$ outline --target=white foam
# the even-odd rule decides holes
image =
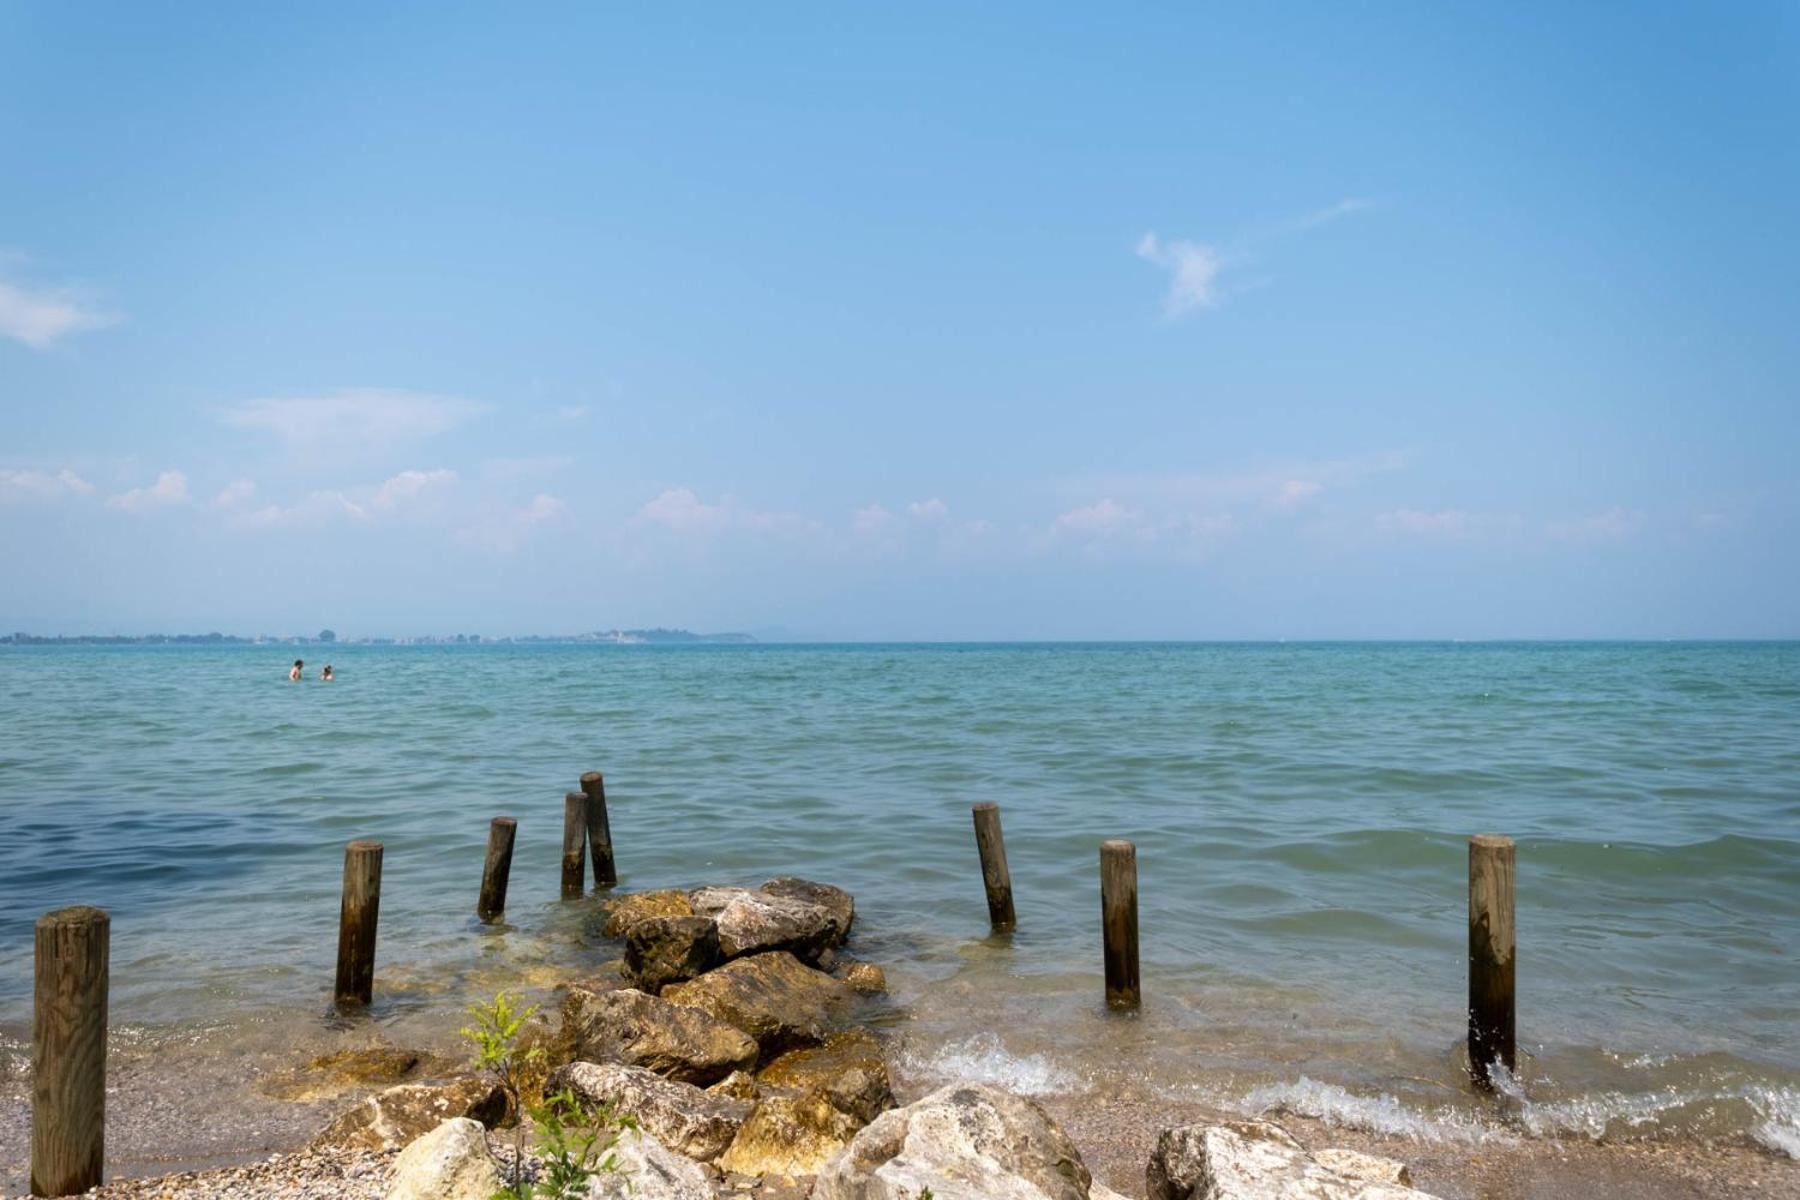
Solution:
[[[1016,1055],[1007,1050],[992,1032],[981,1032],[962,1041],[948,1044],[922,1059],[914,1059],[910,1065],[920,1074],[943,1080],[973,1080],[1027,1095],[1045,1095],[1074,1090],[1080,1082],[1076,1075],[1056,1065],[1046,1056],[1037,1054]]]
[[[1473,1144],[1501,1136],[1471,1116],[1450,1111],[1429,1113],[1409,1108],[1393,1095],[1359,1096],[1338,1085],[1320,1082],[1303,1076],[1298,1081],[1261,1086],[1247,1094],[1240,1103],[1242,1110],[1255,1117],[1278,1111],[1319,1120],[1328,1127],[1349,1128],[1424,1142]]]
[[[1762,1119],[1751,1131],[1753,1138],[1766,1147],[1800,1161],[1800,1092],[1792,1088],[1755,1088],[1745,1097]]]

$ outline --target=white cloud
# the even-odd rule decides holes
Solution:
[[[1375,208],[1377,203],[1369,198],[1349,197],[1329,206],[1303,215],[1288,223],[1287,229],[1297,232],[1307,231],[1336,221],[1344,217]]]
[[[229,509],[240,508],[254,497],[256,490],[255,482],[247,479],[240,479],[230,483],[217,494],[214,501],[216,507]]]
[[[1376,518],[1376,526],[1384,532],[1418,536],[1439,537],[1455,539],[1466,536],[1472,528],[1473,520],[1468,512],[1458,509],[1446,509],[1433,512],[1408,509],[1399,509],[1379,514]]]
[[[942,520],[948,517],[948,507],[941,499],[934,498],[923,501],[909,503],[907,509],[908,515],[918,518],[929,520]]]
[[[1154,232],[1148,232],[1139,240],[1135,252],[1141,258],[1167,271],[1170,277],[1169,288],[1164,301],[1164,313],[1173,319],[1193,309],[1209,307],[1216,303],[1215,281],[1222,267],[1220,255],[1215,247],[1182,240],[1163,243]]]
[[[1636,534],[1644,524],[1644,516],[1641,512],[1619,506],[1614,506],[1601,512],[1566,520],[1551,522],[1548,531],[1551,539],[1581,545],[1590,545],[1622,541]]]
[[[0,334],[36,349],[45,349],[69,334],[116,324],[120,317],[96,307],[77,290],[70,288],[31,288],[0,279]]]
[[[290,506],[270,505],[238,515],[230,523],[242,528],[260,529],[319,525],[335,519],[369,520],[367,508],[342,490],[321,490],[310,493],[303,501]]]
[[[536,526],[560,517],[567,511],[563,500],[551,495],[539,493],[525,506],[498,512],[475,524],[457,531],[457,538],[466,543],[497,553],[510,553],[518,549]]]
[[[1053,532],[1096,536],[1116,533],[1130,528],[1140,521],[1139,514],[1110,498],[1103,498],[1093,504],[1070,510],[1059,515],[1052,524]]]
[[[0,500],[12,499],[52,500],[91,494],[95,488],[67,467],[53,474],[34,470],[0,469]]]
[[[417,498],[430,489],[443,487],[456,480],[456,472],[448,469],[437,469],[426,471],[409,469],[392,476],[377,487],[370,502],[376,509],[391,509],[410,500]]]
[[[172,469],[160,473],[155,482],[147,487],[135,488],[109,499],[107,504],[125,511],[136,512],[164,506],[188,503],[189,497],[187,479],[183,471]]]
[[[358,449],[422,439],[444,432],[486,411],[488,406],[461,398],[400,390],[364,388],[346,389],[320,396],[253,399],[230,408],[223,415],[224,423],[235,428],[268,432],[297,449],[313,451],[336,447]]]
[[[888,531],[894,526],[896,519],[895,514],[877,502],[856,510],[852,518],[852,530],[859,537],[866,538],[878,536]]]
[[[1287,508],[1297,507],[1323,491],[1324,485],[1316,480],[1290,479],[1282,482],[1276,489],[1271,501],[1276,507]]]
[[[731,512],[726,501],[711,506],[702,502],[693,490],[686,488],[675,488],[666,490],[639,508],[637,520],[660,525],[682,533],[715,532],[723,529],[731,523]]]

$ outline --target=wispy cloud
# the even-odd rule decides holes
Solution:
[[[228,484],[215,496],[214,506],[225,509],[237,509],[248,503],[256,494],[256,484],[250,479],[239,479]]]
[[[536,528],[559,518],[567,511],[565,502],[554,496],[541,492],[523,507],[505,508],[457,531],[458,540],[494,553],[509,554],[517,551]]]
[[[152,485],[132,489],[110,498],[107,503],[111,506],[129,512],[140,512],[156,508],[187,503],[190,499],[186,474],[180,470],[172,469],[161,473]]]
[[[101,308],[80,289],[72,287],[34,287],[0,278],[0,335],[37,349],[46,349],[68,335],[117,323],[121,317]]]
[[[1548,527],[1548,534],[1554,540],[1577,545],[1590,545],[1619,542],[1634,536],[1644,525],[1644,513],[1618,505],[1605,510],[1587,515],[1551,522]]]
[[[228,409],[223,416],[224,424],[236,428],[270,433],[296,449],[312,451],[341,448],[360,449],[414,441],[441,434],[486,411],[487,405],[462,398],[394,389],[353,388],[322,395],[252,399]]]
[[[0,469],[0,500],[23,499],[45,501],[92,494],[94,487],[70,469],[64,468],[52,474],[39,470]]]
[[[456,480],[456,471],[441,468],[432,470],[405,470],[384,481],[375,491],[371,499],[372,506],[378,509],[393,509],[420,496],[430,490],[443,487]]]
[[[1323,208],[1270,224],[1221,242],[1205,242],[1175,238],[1165,239],[1153,231],[1144,233],[1135,246],[1136,256],[1164,270],[1169,278],[1163,304],[1164,317],[1173,320],[1197,310],[1216,307],[1223,300],[1221,277],[1228,268],[1238,268],[1255,260],[1260,250],[1271,242],[1298,236],[1377,206],[1366,198],[1346,198]]]
[[[661,527],[684,535],[697,536],[716,534],[729,530],[769,533],[809,531],[819,529],[819,523],[795,514],[755,510],[742,505],[730,496],[723,496],[715,503],[706,503],[690,488],[671,488],[664,491],[641,507],[632,519],[635,525]]]
[[[416,511],[431,511],[424,501],[457,480],[456,472],[443,468],[429,470],[407,469],[375,484],[312,491],[301,500],[288,505],[270,504],[250,511],[242,507],[254,493],[254,485],[245,480],[228,486],[214,503],[237,512],[231,523],[241,528],[273,528],[320,525],[334,520],[369,521],[379,518],[393,519]]]
[[[1468,536],[1475,524],[1475,519],[1469,512],[1459,509],[1447,509],[1432,511],[1409,509],[1398,509],[1379,514],[1375,519],[1377,528],[1383,532],[1419,537],[1432,537],[1459,539]]]
[[[1140,526],[1143,519],[1140,513],[1119,503],[1109,496],[1088,505],[1069,510],[1056,517],[1052,523],[1052,532],[1064,534],[1072,533],[1090,536],[1117,534]]]

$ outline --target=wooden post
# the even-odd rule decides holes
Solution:
[[[102,1183],[104,1163],[104,1120],[110,924],[109,915],[96,907],[78,906],[47,913],[36,922],[30,1182],[31,1195],[47,1197],[80,1194]]]
[[[1101,890],[1106,1003],[1112,1009],[1136,1009],[1141,1002],[1138,948],[1137,879],[1134,844],[1121,840],[1109,840],[1100,845]]]
[[[1468,1048],[1471,1073],[1477,1086],[1491,1090],[1493,1063],[1501,1063],[1509,1073],[1516,1069],[1515,1040],[1515,940],[1514,909],[1515,843],[1510,837],[1477,834],[1469,841]]]
[[[377,841],[357,840],[347,844],[343,879],[335,999],[338,1006],[366,1006],[371,1002],[379,908],[383,845]]]
[[[1010,931],[1015,927],[1016,921],[998,804],[990,802],[975,804],[972,811],[977,845],[992,928],[998,932]]]
[[[588,802],[585,792],[575,791],[565,795],[565,821],[562,854],[561,889],[564,897],[583,895],[585,883],[585,843]]]
[[[496,817],[491,822],[477,911],[479,918],[484,921],[495,921],[503,915],[516,831],[516,819],[509,817]]]
[[[596,771],[583,774],[580,778],[580,786],[587,799],[587,836],[592,855],[595,889],[610,888],[617,884],[617,880],[602,773]]]

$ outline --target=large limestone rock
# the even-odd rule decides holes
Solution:
[[[486,1143],[481,1123],[462,1117],[446,1121],[409,1143],[393,1163],[386,1200],[490,1200],[502,1187],[498,1167]]]
[[[767,1055],[795,1046],[817,1043],[850,1015],[858,995],[844,983],[810,968],[787,952],[773,952],[737,959],[694,980],[665,987],[663,997],[678,1004],[699,1008],[754,1037]]]
[[[732,1142],[753,1107],[747,1102],[714,1095],[692,1085],[668,1080],[640,1067],[579,1062],[559,1069],[551,1077],[545,1090],[552,1094],[567,1088],[587,1107],[610,1103],[618,1113],[635,1118],[641,1129],[678,1153],[705,1163],[719,1157]]]
[[[704,1168],[692,1160],[670,1150],[652,1135],[640,1130],[626,1130],[621,1133],[611,1151],[617,1170],[600,1174],[590,1181],[587,1200],[713,1200],[715,1195]]]
[[[847,1149],[821,1170],[814,1191],[815,1200],[915,1200],[928,1188],[935,1200],[1091,1200],[1092,1179],[1075,1146],[1037,1104],[981,1083],[957,1083],[944,1088],[913,1104],[884,1113],[855,1136]]]
[[[494,1082],[478,1077],[466,1077],[439,1085],[401,1084],[367,1098],[338,1116],[314,1140],[314,1145],[327,1148],[364,1149],[382,1151],[398,1149],[453,1118],[470,1118],[491,1129],[508,1116],[506,1096]]]
[[[1295,1138],[1274,1123],[1251,1120],[1210,1126],[1192,1125],[1163,1131],[1147,1169],[1148,1200],[1424,1200],[1428,1195],[1405,1185],[1405,1166],[1392,1161],[1354,1152],[1334,1152],[1324,1162],[1308,1153]]]
[[[694,912],[686,891],[681,889],[663,889],[609,897],[602,905],[603,922],[602,933],[608,938],[623,938],[637,921],[652,917],[691,916]]]
[[[564,1061],[617,1062],[644,1068],[681,1082],[706,1085],[753,1066],[758,1056],[757,1042],[743,1031],[703,1010],[631,989],[595,993],[576,987],[564,998],[563,1030],[558,1049]]]
[[[766,881],[760,890],[769,895],[808,902],[827,909],[833,916],[837,925],[837,932],[833,944],[841,944],[851,931],[855,915],[855,904],[851,894],[839,888],[795,877],[783,877]]]
[[[718,927],[720,947],[727,958],[783,949],[810,963],[817,960],[824,951],[842,939],[837,917],[830,909],[810,901],[739,888],[702,888],[689,895],[695,913],[713,918]]]
[[[645,918],[632,923],[625,936],[624,969],[627,980],[643,991],[655,993],[666,984],[693,978],[724,962],[719,927],[712,918],[701,916],[663,916]]]
[[[848,1143],[862,1125],[815,1091],[800,1095],[771,1097],[760,1102],[717,1164],[724,1171],[757,1176],[778,1175],[788,1177],[815,1174]]]
[[[822,1045],[789,1051],[769,1062],[757,1075],[762,1086],[796,1092],[816,1092],[861,1126],[894,1105],[889,1076],[879,1041],[868,1030],[859,1028],[828,1036]]]

